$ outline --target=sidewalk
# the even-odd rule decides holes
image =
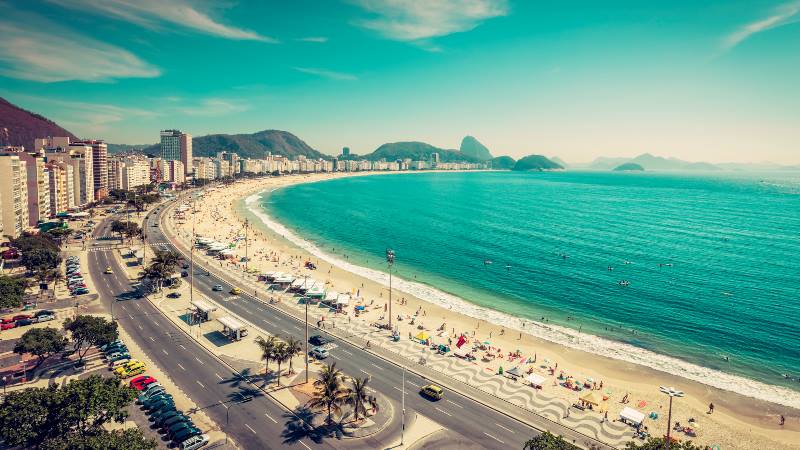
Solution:
[[[459,392],[490,406],[496,410],[541,430],[549,430],[587,448],[602,442],[611,447],[621,447],[633,437],[632,429],[620,423],[609,421],[601,423],[597,416],[585,411],[571,411],[568,418],[566,413],[570,406],[565,401],[553,398],[501,376],[486,373],[455,358],[426,354],[427,366],[418,365],[421,347],[408,340],[401,340],[399,344],[388,340],[389,334],[370,327],[365,320],[351,317],[350,325],[345,326],[343,318],[336,317],[336,328],[328,327],[324,330],[340,339],[347,340],[363,348],[368,340],[379,343],[369,351],[393,363],[407,368],[445,387]],[[240,286],[246,293],[259,292],[257,298],[266,306],[278,309],[285,313],[298,318],[303,318],[303,309],[294,296],[266,290],[264,283],[256,283],[256,277],[234,267],[220,265],[218,260],[212,259],[200,252],[195,252],[195,264],[211,268],[232,286]],[[187,238],[173,232],[174,226],[168,211],[178,203],[174,203],[165,208],[162,230],[183,255],[188,255],[192,244]],[[309,315],[309,321],[317,321],[330,312],[317,309]],[[278,304],[269,304],[263,301],[271,296],[282,299]]]

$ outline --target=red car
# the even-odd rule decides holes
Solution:
[[[12,318],[12,319],[14,322],[22,320],[32,319],[32,317],[31,315],[27,315],[23,314],[21,315],[17,315]]]
[[[0,324],[0,330],[6,330],[14,328],[16,325],[16,323],[14,322],[2,322],[4,323]]]
[[[14,321],[12,318],[8,317],[3,317],[5,318],[0,318],[0,323],[4,324],[13,323]]]
[[[131,387],[139,391],[144,390],[148,385],[157,381],[156,379],[150,376],[145,375],[139,376],[135,378],[130,381],[130,387]]]

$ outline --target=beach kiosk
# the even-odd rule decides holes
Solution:
[[[196,300],[191,302],[192,309],[192,323],[199,323],[206,322],[210,320],[210,313],[216,310],[216,307],[204,301],[200,300]]]
[[[525,381],[526,381],[533,387],[537,389],[541,389],[542,388],[545,381],[545,378],[537,374],[533,373],[531,373],[526,377]]]
[[[598,391],[591,390],[579,398],[580,402],[581,402],[582,406],[586,407],[590,409],[594,409],[595,407],[599,407],[603,400],[601,394],[598,393]]]
[[[241,340],[245,336],[247,336],[247,330],[244,324],[236,319],[229,316],[225,316],[217,319],[219,323],[223,325],[222,333],[226,336],[232,340],[237,341]]]
[[[625,407],[620,413],[620,420],[624,423],[637,427],[641,425],[645,417],[644,413],[629,407]]]

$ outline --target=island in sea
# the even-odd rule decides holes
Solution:
[[[534,171],[557,170],[561,170],[565,168],[561,165],[556,163],[542,155],[529,155],[522,158],[515,163],[512,170],[517,171]]]
[[[643,171],[646,169],[641,165],[636,163],[628,162],[629,163],[624,163],[614,168],[613,171]]]

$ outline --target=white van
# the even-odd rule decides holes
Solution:
[[[209,442],[209,438],[207,434],[193,436],[180,443],[179,448],[182,450],[194,450],[204,446]]]

